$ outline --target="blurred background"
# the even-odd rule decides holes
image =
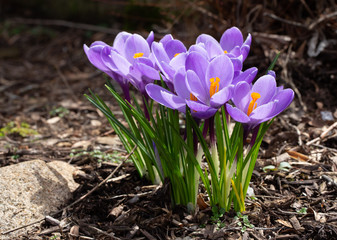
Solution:
[[[105,80],[101,77],[97,78],[100,73],[91,66],[83,51],[83,44],[90,45],[93,41],[102,40],[111,45],[118,31],[136,32],[146,37],[150,31],[154,31],[156,41],[166,34],[171,34],[182,41],[189,47],[200,33],[207,33],[219,40],[224,31],[229,27],[236,26],[242,30],[244,37],[251,32],[253,39],[250,54],[244,64],[245,69],[252,66],[258,67],[260,77],[264,72],[279,50],[281,54],[275,68],[278,83],[294,89],[296,93],[295,101],[298,112],[316,115],[326,110],[331,112],[330,120],[336,119],[337,93],[336,83],[337,37],[337,6],[335,0],[290,0],[286,1],[230,0],[226,1],[214,0],[123,0],[62,0],[54,1],[32,0],[27,1],[15,0],[2,0],[0,4],[0,91],[1,100],[0,111],[6,118],[27,108],[23,99],[41,104],[41,99],[49,99],[43,106],[48,108],[63,99],[83,100],[83,95],[89,87],[100,92]]]
[[[224,31],[231,26],[238,26],[246,36],[248,32],[252,34],[253,40],[250,56],[246,62],[246,67],[257,66],[263,72],[278,51],[283,52],[275,70],[280,74],[281,81],[289,85],[296,85],[298,98],[306,110],[305,101],[312,108],[316,106],[313,96],[327,107],[335,107],[337,103],[336,99],[337,91],[331,84],[335,81],[337,48],[337,8],[335,0],[327,0],[317,1],[313,0],[265,1],[241,0],[237,1],[231,0],[226,1],[214,0],[163,0],[159,1],[149,0],[62,0],[54,1],[32,0],[27,1],[15,0],[3,0],[0,4],[0,27],[1,33],[0,44],[0,59],[23,56],[38,44],[42,44],[62,37],[64,33],[75,34],[65,45],[75,45],[80,49],[83,43],[89,44],[93,41],[100,40],[112,43],[116,34],[121,31],[137,32],[145,36],[153,29],[157,40],[169,32],[189,46],[200,33],[207,33],[219,39]],[[61,57],[59,61],[68,61]],[[54,56],[55,52],[48,56]]]

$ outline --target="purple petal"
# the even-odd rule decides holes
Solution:
[[[205,75],[207,67],[209,63],[208,61],[201,53],[197,52],[192,52],[187,56],[185,65],[186,71],[189,70],[190,70],[194,71],[202,82],[204,88],[205,88],[206,90],[207,86],[205,83]]]
[[[218,92],[213,95],[210,100],[210,106],[214,108],[218,108],[225,104],[231,97],[232,96],[232,92],[234,87],[233,85],[226,87],[222,89]]]
[[[225,31],[220,40],[220,44],[223,50],[229,52],[236,46],[241,46],[243,43],[243,37],[241,32],[238,28],[234,27],[231,28]]]
[[[267,74],[272,76],[272,77],[276,78],[276,74],[275,71],[271,70],[270,71],[269,69]]]
[[[276,88],[275,96],[284,89],[284,86],[280,86]]]
[[[124,90],[126,88],[128,88],[128,83],[129,83],[127,79],[120,75],[114,72],[110,72],[108,75],[114,80],[118,82],[121,86],[123,89]]]
[[[159,80],[160,78],[159,71],[153,68],[153,66],[143,63],[139,61],[134,64],[135,69],[136,68],[138,68],[138,69],[142,74],[143,75],[148,78],[154,80]]]
[[[185,112],[186,105],[185,100],[175,95],[163,88],[157,85],[153,84],[148,84],[145,88],[148,95],[153,99],[159,103],[163,105],[172,109],[176,109],[180,111],[181,112]]]
[[[160,43],[162,43],[164,47],[165,47],[168,42],[174,39],[171,34],[168,34],[164,36],[159,42]]]
[[[292,89],[287,89],[280,91],[280,92],[275,98],[276,102],[276,106],[274,110],[272,116],[271,114],[271,118],[274,117],[280,113],[288,107],[292,101],[294,97],[294,93]]]
[[[199,43],[199,44],[192,45],[189,49],[188,51],[189,53],[194,52],[198,52],[204,56],[204,58],[208,59],[206,58],[208,58],[208,54],[205,48],[205,45],[203,43]]]
[[[253,110],[249,117],[250,117],[251,121],[255,123],[257,122],[259,123],[267,121],[271,119],[271,116],[274,111],[276,104],[275,102],[270,102],[261,106],[260,106]]]
[[[169,63],[170,60],[162,44],[160,43],[154,42],[152,45],[152,50],[153,56],[157,65],[159,69],[163,72],[163,70],[161,64],[163,62]]]
[[[200,101],[205,104],[208,104],[209,102],[210,97],[209,93],[205,88],[198,76],[194,71],[190,70],[189,69],[186,73],[186,77],[185,79],[187,88],[189,89],[190,93],[191,93]]]
[[[124,32],[120,32],[116,37],[113,44],[113,48],[117,50],[117,52],[121,54],[124,53],[125,43],[127,39],[131,36],[133,35],[129,33],[122,31]]]
[[[236,58],[240,57],[241,53],[241,47],[239,46],[235,46],[231,51],[227,53],[228,57],[232,58]]]
[[[207,34],[202,34],[198,36],[196,40],[196,44],[203,43],[206,45],[206,43],[210,41],[217,42],[216,39],[215,39],[211,36]]]
[[[224,54],[224,52],[221,47],[218,41],[211,36],[207,34],[202,34],[197,38],[196,42],[197,46],[199,43],[199,46],[204,46],[207,53],[208,58],[211,59],[217,56]]]
[[[149,46],[147,42],[144,38],[137,34],[134,34],[128,38],[125,43],[124,55],[127,60],[131,63],[134,61],[134,54],[139,53],[143,53],[143,57],[148,57],[150,53],[150,50]]]
[[[111,55],[113,60],[113,62],[118,69],[121,73],[122,75],[127,76],[129,73],[131,64],[123,57],[121,55],[114,51],[111,51]]]
[[[95,45],[89,48],[87,45],[84,45],[83,47],[88,59],[91,63],[93,65],[100,70],[106,72],[111,71],[107,67],[102,60],[101,55],[101,53],[104,47],[104,45]]]
[[[111,55],[111,51],[115,51],[112,47],[108,46],[107,46],[103,48],[101,52],[101,58],[105,65],[111,70],[115,72],[118,72],[118,69],[114,63],[112,58]]]
[[[185,79],[186,75],[186,72],[184,67],[182,67],[175,73],[174,77],[174,81],[173,82],[175,87],[175,91],[179,97],[180,97],[184,99],[189,99],[190,97],[190,91],[187,86],[186,83]]]
[[[187,50],[183,43],[181,41],[177,40],[174,40],[170,41],[166,44],[165,49],[167,54],[170,59],[174,58],[174,57],[176,54],[185,53]]]
[[[174,77],[175,71],[175,69],[167,63],[162,61],[161,64],[163,74],[164,74],[168,81],[172,82]]]
[[[138,69],[133,69],[133,67],[130,67],[130,73],[126,76],[130,83],[139,91],[143,94],[145,89],[144,88],[145,86],[141,78],[141,75]]]
[[[234,58],[230,58],[233,64],[234,70],[236,72],[238,72],[242,70],[243,61],[242,60],[242,55],[238,56],[240,57]]]
[[[186,100],[186,102],[191,111],[192,116],[201,119],[206,119],[211,117],[216,113],[217,109],[215,108],[210,107],[201,103],[195,102],[197,101]]]
[[[256,102],[258,107],[259,106],[265,104],[271,100],[275,93],[276,89],[276,83],[275,78],[269,75],[265,75],[261,77],[254,83],[254,84],[252,88],[252,92],[256,92],[260,94],[261,96]]]
[[[258,70],[256,67],[252,67],[239,74],[232,82],[232,84],[236,85],[239,82],[244,81],[250,84],[253,81],[257,74]]]
[[[251,46],[252,38],[250,33],[248,33],[248,35],[244,43],[242,44],[245,45],[246,45],[250,47]]]
[[[209,41],[205,44],[206,50],[208,54],[209,59],[212,59],[217,56],[225,54],[224,53],[224,52],[221,47],[219,43],[217,41],[213,42],[215,41]]]
[[[247,115],[239,109],[230,105],[231,104],[226,104],[226,109],[229,114],[235,121],[243,123],[247,123],[251,120],[250,119]]]
[[[251,36],[249,33],[248,35],[240,50],[243,57],[243,62],[246,59],[249,53],[251,44]]]
[[[219,90],[231,84],[233,78],[234,72],[233,64],[232,63],[230,59],[225,55],[221,55],[219,56],[214,58],[209,64],[206,71],[205,83],[209,91],[211,84],[210,79],[216,80],[215,79],[217,76],[220,80],[219,85]]]
[[[251,89],[250,85],[246,82],[242,81],[243,82],[239,82],[235,87],[233,93],[232,100],[235,106],[244,112],[247,113],[248,106],[250,101],[251,101],[251,97],[250,97],[249,93]]]
[[[149,46],[150,49],[151,47],[151,46],[154,40],[154,35],[153,31],[151,31],[148,36],[146,40]]]
[[[171,66],[176,70],[183,66],[185,66],[186,58],[187,58],[187,54],[186,53],[182,53],[178,55],[172,59],[171,60],[169,64]]]
[[[105,47],[105,46],[109,46],[109,45],[102,41],[97,41],[93,42],[90,46],[91,47],[96,46],[100,46],[98,45]]]

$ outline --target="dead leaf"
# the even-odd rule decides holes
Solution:
[[[203,210],[209,207],[209,204],[206,203],[204,199],[202,194],[199,194],[197,198],[197,203],[200,210]]]
[[[295,209],[300,209],[302,206],[303,205],[299,202],[297,201],[295,202],[289,206]]]
[[[86,140],[84,141],[79,141],[73,144],[72,147],[73,148],[80,148],[87,149],[87,148],[91,143],[91,141]]]
[[[320,193],[321,193],[325,191],[326,191],[327,187],[326,182],[324,181],[319,185],[319,189]]]
[[[97,137],[96,140],[96,142],[100,144],[111,145],[115,145],[120,143],[117,137]]]
[[[100,121],[96,120],[91,120],[90,122],[92,126],[97,127],[101,126],[102,124]]]
[[[309,157],[308,156],[298,152],[289,150],[288,152],[287,150],[287,152],[291,158],[301,161],[308,161],[309,159]]]
[[[60,139],[56,139],[50,138],[52,139],[47,139],[43,141],[43,145],[48,146],[52,146],[56,144],[59,140]]]
[[[313,191],[310,190],[309,187],[305,187],[305,191],[308,196],[311,197],[313,195]]]
[[[59,144],[58,142],[56,146],[59,147],[70,147],[73,145],[69,142],[59,142]]]
[[[326,218],[324,214],[322,213],[317,213],[317,212],[313,210],[315,221],[322,223],[325,223],[326,222]]]
[[[57,116],[58,117],[54,117],[47,120],[47,123],[52,125],[60,121],[61,118]]]
[[[287,221],[280,219],[278,219],[275,221],[287,227],[292,228],[294,227]]]

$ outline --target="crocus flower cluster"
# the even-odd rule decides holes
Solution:
[[[89,47],[84,44],[84,49],[90,62],[96,67],[106,73],[121,85],[126,99],[130,101],[128,89],[130,83],[145,96],[149,96],[161,104],[184,113],[187,105],[191,110],[192,116],[201,119],[212,117],[219,108],[226,103],[226,109],[233,119],[247,125],[252,128],[262,122],[269,120],[284,110],[291,102],[294,95],[291,89],[276,88],[275,77],[269,75],[259,78],[253,86],[252,83],[257,73],[257,68],[252,68],[242,71],[243,62],[249,53],[251,42],[251,34],[244,40],[241,32],[237,27],[232,27],[224,32],[219,42],[210,35],[202,34],[196,39],[196,43],[187,49],[181,41],[173,38],[170,34],[163,37],[159,42],[155,42],[153,32],[145,39],[139,35],[122,32],[118,34],[111,47],[102,41],[95,42]],[[160,80],[160,74],[168,88],[154,84],[154,80]],[[235,106],[228,104],[230,99]]]
[[[250,33],[245,40],[239,28],[233,27],[225,31],[219,41],[207,34],[201,34],[189,48],[169,34],[158,41],[154,41],[154,35],[152,31],[146,39],[137,34],[122,32],[117,35],[112,45],[99,41],[94,42],[90,46],[84,45],[84,50],[89,60],[94,66],[108,75],[120,85],[124,94],[124,100],[113,89],[109,89],[121,106],[129,124],[130,132],[117,120],[97,97],[89,98],[109,119],[127,149],[137,145],[141,148],[137,154],[139,162],[136,167],[143,166],[147,169],[138,171],[143,173],[147,171],[154,179],[157,171],[161,179],[169,178],[173,184],[177,184],[176,193],[172,189],[176,203],[195,203],[200,174],[213,204],[219,204],[227,209],[231,206],[230,189],[231,183],[236,201],[235,206],[244,209],[244,200],[263,135],[271,123],[273,118],[289,106],[295,96],[293,90],[277,87],[275,73],[271,71],[255,80],[258,70],[254,67],[243,70],[244,62],[250,50],[252,39]],[[130,84],[141,93],[145,102],[150,98],[167,108],[163,111],[156,111],[156,117],[149,117],[152,110],[152,104],[145,104],[144,114],[138,114],[141,109],[132,107],[130,98],[129,90]],[[179,127],[179,116],[177,112],[185,113],[187,122],[191,121],[188,132],[183,138],[175,128]],[[253,131],[251,146],[255,144],[254,137],[258,139],[247,158],[243,158],[243,150],[244,140]],[[203,175],[200,164],[203,153],[207,161],[211,175],[211,184],[207,183],[208,177]],[[236,137],[229,138],[226,123],[229,116],[238,123],[231,134]],[[204,138],[208,131],[210,135],[211,154],[207,148],[208,144]],[[201,134],[198,124],[201,120],[205,120]],[[193,146],[191,152],[180,148]],[[182,152],[188,154],[197,152],[196,156],[185,156]],[[170,143],[179,140],[187,144]],[[157,133],[163,127],[165,134]],[[216,142],[215,132],[218,139],[222,146]],[[220,107],[223,121],[220,123]],[[198,140],[202,147],[197,150]],[[189,194],[181,193],[185,189]],[[211,194],[211,186],[215,192]],[[139,131],[138,126],[144,128]],[[194,162],[187,162],[194,158]]]

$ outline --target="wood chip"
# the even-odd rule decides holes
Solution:
[[[111,210],[108,216],[113,215],[111,216],[118,217],[123,211],[124,205],[122,204],[116,207]]]
[[[79,226],[77,225],[75,225],[71,227],[69,234],[69,238],[70,240],[74,240],[78,239],[79,235]]]
[[[299,220],[295,217],[297,216],[294,216],[289,219],[289,220],[291,223],[294,229],[301,232],[305,230],[306,229],[301,226]]]
[[[141,229],[140,230],[144,236],[150,240],[155,240],[157,239],[145,230]]]

